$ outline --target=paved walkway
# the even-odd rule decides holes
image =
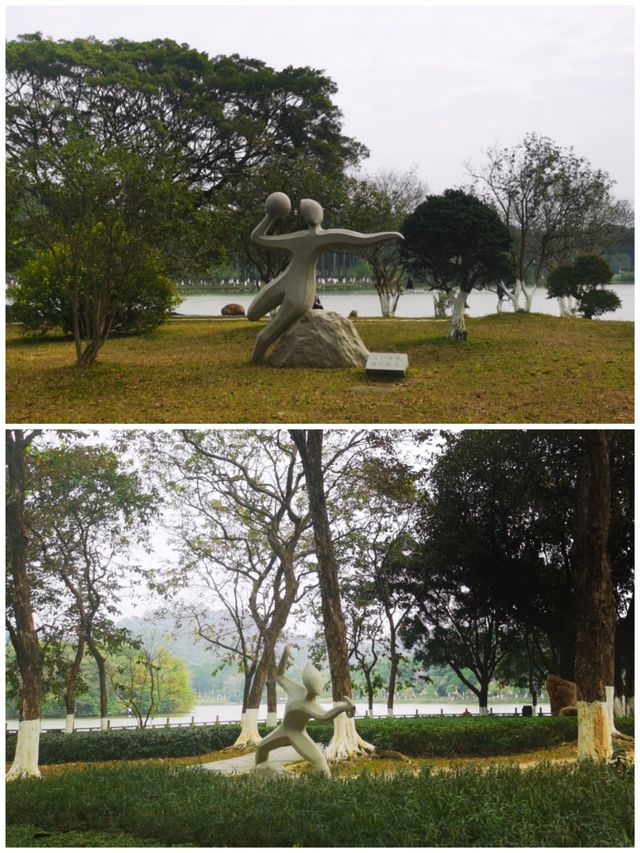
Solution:
[[[252,771],[255,765],[255,752],[244,755],[198,765],[208,770],[229,775],[232,774],[244,774]],[[284,769],[285,765],[298,761],[303,760],[292,746],[284,746],[271,751],[269,755],[269,763],[277,766],[277,768]]]

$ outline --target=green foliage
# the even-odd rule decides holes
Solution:
[[[565,298],[570,297],[576,300],[579,312],[588,319],[613,311],[621,306],[621,300],[615,293],[604,289],[604,285],[611,280],[613,273],[606,260],[601,256],[589,253],[578,254],[573,263],[563,263],[556,266],[550,271],[547,282],[547,298]]]
[[[14,320],[23,324],[25,330],[45,333],[51,329],[60,328],[67,334],[73,334],[74,311],[71,298],[91,299],[92,277],[96,269],[83,265],[77,284],[77,296],[72,287],[72,260],[68,248],[63,244],[56,244],[53,249],[38,251],[33,259],[25,263],[18,274],[15,283],[9,287],[8,294],[11,299]],[[125,335],[145,333],[157,327],[181,301],[176,292],[175,285],[163,272],[158,254],[148,248],[140,248],[129,243],[127,249],[118,255],[116,269],[113,264],[103,268],[102,274],[118,277],[111,291],[112,333]],[[78,316],[81,339],[86,340],[91,336],[91,316],[81,312]]]
[[[466,756],[481,757],[522,752],[577,740],[577,718],[545,718],[497,717],[489,715],[482,717],[393,719],[377,720],[359,720],[357,724],[358,731],[364,739],[380,749],[397,751],[410,756],[419,757],[449,758]],[[332,727],[311,723],[307,729],[313,739],[328,744],[333,732]]]
[[[515,767],[465,768],[446,773],[399,774],[392,779],[368,774],[338,782],[315,776],[263,781],[225,776],[194,768],[142,767],[95,768],[58,773],[42,780],[14,781],[8,786],[6,808],[8,825],[26,822],[50,832],[75,831],[125,833],[167,845],[210,847],[541,847],[633,846],[633,771],[617,771],[602,765],[583,764],[571,766],[542,765],[525,771]]]
[[[198,727],[139,729],[114,729],[108,732],[84,732],[77,729],[71,736],[60,732],[48,732],[40,737],[40,764],[61,764],[80,761],[128,760],[148,758],[163,758],[205,754],[223,749],[233,744],[240,731],[240,726],[236,724],[226,724],[218,726]],[[16,735],[7,735],[7,755],[14,756]]]
[[[511,234],[494,209],[474,196],[460,190],[448,189],[441,195],[431,195],[407,217],[401,229],[405,238],[402,251],[410,270],[416,275],[427,280],[436,289],[450,290],[457,287],[468,293],[474,288],[482,288],[514,275],[514,264],[510,253]]]
[[[577,741],[577,718],[487,717],[448,718],[442,717],[400,719],[358,720],[357,729],[363,737],[380,749],[399,751],[407,755],[433,757],[473,756],[478,757],[521,752],[526,750]],[[132,730],[113,729],[109,732],[84,732],[77,730],[71,735],[50,731],[41,737],[40,764],[55,764],[79,761],[124,760],[143,758],[163,758],[204,754],[232,745],[241,729],[238,724],[222,724],[214,726]],[[311,723],[307,729],[313,740],[327,744],[332,736],[334,726]],[[13,758],[16,736],[7,735],[7,761]]]

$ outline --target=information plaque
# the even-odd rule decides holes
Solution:
[[[371,379],[390,380],[404,379],[408,365],[408,358],[407,354],[397,353],[386,353],[370,352],[366,365],[366,376]]]

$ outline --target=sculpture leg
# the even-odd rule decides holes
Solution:
[[[252,361],[257,362],[261,360],[267,350],[276,339],[304,313],[306,309],[301,307],[296,303],[288,303],[285,299],[276,315],[257,336],[252,356]]]
[[[265,737],[256,748],[255,757],[255,764],[256,766],[268,760],[269,753],[274,749],[289,744],[291,739],[282,733],[282,727],[278,726],[275,730]]]
[[[296,732],[291,738],[291,743],[298,752],[303,758],[311,763],[315,770],[324,774],[327,778],[331,778],[331,773],[326,759],[323,753],[316,743],[312,740],[306,732]]]
[[[278,307],[281,303],[284,297],[284,289],[281,282],[277,280],[266,285],[258,292],[249,305],[247,312],[247,318],[252,321],[258,319]]]

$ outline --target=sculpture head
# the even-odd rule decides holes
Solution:
[[[324,685],[323,678],[321,674],[311,663],[307,663],[302,674],[302,680],[304,685],[310,694],[317,696],[322,692]]]
[[[323,209],[319,203],[311,199],[302,199],[300,203],[300,214],[306,223],[311,226],[320,225],[323,219]]]

